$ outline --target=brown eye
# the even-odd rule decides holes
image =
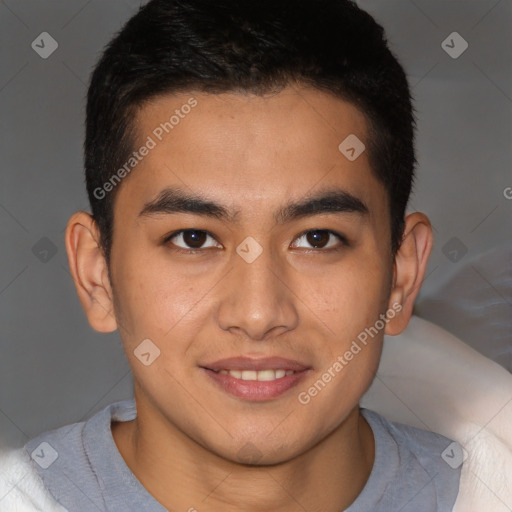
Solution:
[[[201,230],[182,230],[175,233],[172,236],[168,237],[166,241],[171,243],[182,249],[197,250],[210,247],[221,247],[208,232]],[[208,239],[213,241],[208,243]]]
[[[309,244],[316,248],[323,248],[329,241],[331,235],[329,232],[321,230],[314,230],[316,231],[311,231],[306,234],[306,239]]]
[[[301,234],[292,245],[295,248],[299,247],[317,249],[336,249],[336,246],[340,245],[345,246],[349,245],[345,237],[331,230],[316,229],[310,230]],[[310,247],[302,245],[305,241]]]
[[[207,236],[204,231],[188,231],[183,233],[183,240],[185,244],[192,248],[200,248],[205,242]]]

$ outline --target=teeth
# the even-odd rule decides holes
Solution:
[[[257,374],[257,380],[260,381],[271,381],[276,379],[276,372],[273,370],[268,369],[270,370],[265,370],[253,373]],[[251,379],[254,380],[256,379]]]
[[[243,371],[237,370],[220,370],[219,373],[225,375],[229,375],[235,378],[247,381],[271,381],[282,378],[286,375],[287,376],[296,373],[292,370],[287,370],[281,369],[275,370],[271,369],[261,370],[262,371],[244,370]]]

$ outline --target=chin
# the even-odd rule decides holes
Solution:
[[[227,458],[233,462],[246,465],[259,466],[267,466],[281,464],[293,459],[301,453],[300,449],[289,444],[290,437],[282,439],[269,439],[268,434],[264,433],[260,437],[256,436],[247,436],[246,440],[240,439],[236,442],[232,442],[229,451]],[[233,446],[240,447],[234,451]],[[304,446],[304,451],[308,448]]]

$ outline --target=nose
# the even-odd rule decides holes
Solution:
[[[249,263],[236,254],[234,258],[234,268],[223,281],[223,285],[220,302],[217,309],[217,322],[222,329],[242,335],[247,338],[260,341],[272,336],[276,336],[296,327],[299,320],[292,283],[284,261],[279,261],[279,255],[273,253],[268,249],[263,249],[261,255],[255,260]]]

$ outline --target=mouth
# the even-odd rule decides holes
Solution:
[[[234,357],[199,366],[215,384],[217,388],[231,395],[244,400],[260,402],[277,398],[294,387],[305,378],[311,367],[299,362],[279,357],[273,357],[261,359],[257,359],[246,357]]]

